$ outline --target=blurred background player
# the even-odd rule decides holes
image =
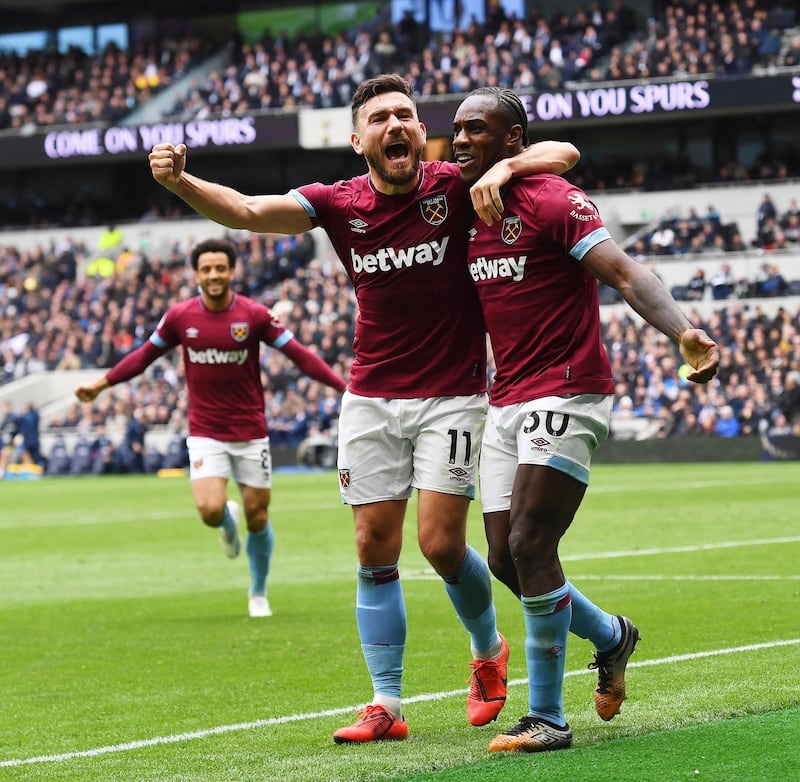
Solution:
[[[178,345],[182,345],[188,394],[190,475],[193,499],[204,524],[220,529],[221,546],[228,557],[238,557],[241,546],[238,528],[239,504],[227,498],[227,481],[231,477],[238,483],[248,531],[246,543],[251,579],[248,595],[248,609],[251,617],[271,616],[266,587],[274,536],[268,513],[271,496],[271,459],[259,358],[261,342],[282,352],[310,377],[343,392],[347,384],[324,361],[297,341],[292,333],[282,326],[267,307],[231,290],[236,258],[234,245],[227,240],[209,239],[194,246],[190,256],[200,294],[170,307],[147,342],[129,354],[96,382],[78,387],[75,395],[83,402],[93,401],[102,390],[135,377],[160,356]]]

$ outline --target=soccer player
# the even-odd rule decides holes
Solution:
[[[153,177],[204,216],[227,226],[255,231],[297,234],[321,225],[326,230],[354,286],[359,309],[350,384],[344,396],[340,420],[338,463],[341,500],[353,508],[358,561],[356,600],[356,619],[364,657],[373,685],[373,699],[353,723],[334,732],[337,744],[407,738],[408,727],[401,708],[401,684],[406,633],[406,612],[398,567],[406,506],[414,488],[418,490],[418,538],[421,551],[441,578],[459,619],[469,633],[473,660],[467,712],[471,724],[482,725],[495,720],[506,699],[507,644],[497,630],[489,570],[481,555],[466,543],[466,518],[476,481],[477,461],[487,405],[485,335],[476,294],[464,268],[467,228],[472,218],[470,195],[453,163],[421,162],[426,136],[408,83],[396,74],[385,74],[363,82],[352,97],[352,148],[367,162],[368,174],[330,185],[310,184],[281,195],[249,196],[186,173],[186,145],[156,144],[149,156]],[[524,170],[561,172],[572,166],[579,155],[572,145],[545,141],[490,170],[472,195],[476,211],[484,220],[499,217],[499,189],[512,175]]]
[[[190,475],[193,498],[203,523],[219,529],[222,549],[230,559],[239,556],[241,545],[238,529],[239,503],[227,499],[227,481],[231,477],[238,483],[248,531],[245,547],[248,555],[251,581],[248,593],[248,610],[251,617],[271,616],[266,587],[274,538],[268,510],[271,497],[271,458],[259,357],[261,342],[281,351],[308,376],[342,392],[347,384],[320,357],[298,342],[293,333],[280,324],[268,308],[231,290],[236,260],[235,246],[227,240],[209,239],[195,245],[190,256],[200,294],[170,307],[147,342],[124,358],[97,381],[77,387],[75,394],[81,402],[91,402],[105,388],[131,379],[172,348],[182,345],[189,402],[188,408]]]
[[[540,751],[569,747],[573,737],[563,709],[564,662],[568,631],[592,640],[599,649],[590,667],[598,669],[595,709],[604,720],[615,717],[625,696],[624,670],[639,638],[636,626],[628,618],[610,615],[592,603],[566,580],[558,555],[558,543],[572,522],[588,486],[591,454],[607,437],[614,387],[611,366],[601,341],[597,279],[615,287],[640,315],[674,341],[692,368],[687,379],[705,384],[716,374],[720,350],[704,331],[693,327],[656,276],[625,254],[609,234],[589,196],[559,176],[540,174],[512,180],[503,191],[503,218],[490,226],[474,219],[468,250],[468,269],[477,289],[497,365],[480,462],[482,504],[492,572],[520,597],[526,626],[526,657],[529,685],[529,711],[515,726],[490,741],[489,751]],[[454,121],[453,152],[467,183],[500,160],[517,153],[526,145],[527,115],[517,96],[507,89],[483,88],[475,91],[459,106]]]

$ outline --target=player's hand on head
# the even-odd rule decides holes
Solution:
[[[688,380],[698,383],[708,383],[716,374],[720,360],[719,346],[701,329],[689,329],[681,336],[680,345],[681,352],[688,363],[694,370],[687,375]]]
[[[174,145],[167,143],[154,145],[148,156],[152,175],[159,184],[168,188],[177,185],[185,168],[187,149],[185,144]]]

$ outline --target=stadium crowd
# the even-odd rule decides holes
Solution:
[[[749,249],[748,244],[743,238],[736,223],[726,223],[715,206],[711,203],[704,214],[699,214],[695,207],[689,206],[685,215],[678,215],[671,211],[662,214],[657,226],[635,240],[631,250],[634,255],[641,258],[652,255],[673,257],[708,253],[743,252]],[[793,198],[779,214],[779,206],[774,203],[769,193],[765,193],[755,216],[755,235],[750,244],[752,248],[763,251],[784,250],[800,247],[800,206],[797,198]],[[774,295],[762,290],[758,295]]]
[[[793,67],[800,63],[800,35],[791,36],[798,17],[794,5],[780,0],[682,0],[654,5],[654,16],[645,20],[621,0],[612,0],[546,16],[535,10],[525,20],[506,15],[500,3],[493,6],[484,24],[473,22],[462,30],[428,35],[409,15],[395,25],[382,13],[352,31],[326,35],[313,30],[294,35],[266,30],[257,42],[246,42],[237,35],[218,41],[192,29],[190,21],[174,22],[121,50],[112,44],[94,58],[77,49],[0,54],[0,131],[28,133],[56,123],[117,123],[133,115],[159,93],[172,88],[164,119],[184,121],[245,115],[266,110],[292,111],[300,107],[348,106],[354,87],[364,78],[388,69],[404,74],[420,96],[465,93],[478,86],[497,84],[519,90],[557,89],[573,82],[598,83],[622,79],[709,74],[712,79],[765,72],[771,67]],[[45,192],[21,195],[0,194],[0,221],[8,225],[91,225],[110,219],[108,204],[88,187],[77,187],[70,204]],[[687,163],[655,156],[645,161],[586,157],[572,181],[589,192],[620,188],[665,189],[694,174]],[[747,167],[731,160],[700,176],[722,183],[800,176],[800,153],[765,147]],[[161,204],[152,204],[141,214],[116,214],[113,219],[156,219],[170,216]],[[210,55],[222,53],[226,65],[218,66]]]
[[[312,31],[291,36],[266,30],[254,44],[243,40],[215,41],[186,27],[148,40],[135,41],[128,52],[110,44],[97,58],[73,48],[65,53],[32,51],[23,56],[11,53],[0,57],[0,128],[22,129],[61,123],[102,121],[116,123],[145,103],[153,94],[178,83],[215,50],[230,49],[229,64],[182,85],[167,117],[184,119],[237,115],[266,109],[323,108],[348,105],[354,88],[365,78],[390,70],[404,74],[420,96],[465,93],[479,86],[495,85],[515,89],[556,89],[575,81],[593,82],[705,74],[720,77],[751,74],[757,68],[800,64],[800,37],[784,47],[782,34],[795,26],[796,11],[792,4],[762,0],[675,1],[664,5],[661,12],[645,21],[620,0],[606,5],[596,2],[571,12],[557,11],[548,18],[536,9],[525,19],[506,15],[501,4],[493,4],[483,25],[473,19],[464,29],[428,35],[409,13],[394,26],[382,15],[349,32],[327,35]]]

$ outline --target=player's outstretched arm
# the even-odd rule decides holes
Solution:
[[[313,226],[303,206],[290,196],[282,195],[249,196],[229,187],[207,181],[188,173],[185,169],[186,165],[187,149],[185,144],[174,145],[165,143],[154,146],[148,156],[152,176],[161,185],[179,197],[193,209],[208,219],[233,229],[245,229],[262,233],[297,234],[310,230]]]
[[[345,380],[317,355],[302,344],[294,337],[280,349],[304,374],[341,392],[345,390],[347,386]]]
[[[517,154],[500,160],[485,172],[470,188],[470,196],[476,213],[485,224],[490,226],[500,219],[503,208],[500,190],[511,178],[531,174],[548,173],[558,175],[562,174],[574,167],[580,159],[580,154],[577,148],[569,142],[561,142],[548,140],[529,145]]]
[[[75,389],[76,396],[82,402],[91,402],[106,388],[131,379],[139,374],[154,361],[166,352],[168,348],[158,348],[149,340],[142,345],[125,356],[111,369],[102,377],[92,383],[81,385]]]
[[[717,371],[720,359],[719,347],[704,330],[694,327],[658,277],[629,256],[610,238],[593,247],[583,258],[583,263],[602,281],[618,290],[629,305],[649,323],[673,340],[679,347],[686,361],[694,370],[686,377],[693,382],[706,383],[712,379]]]

